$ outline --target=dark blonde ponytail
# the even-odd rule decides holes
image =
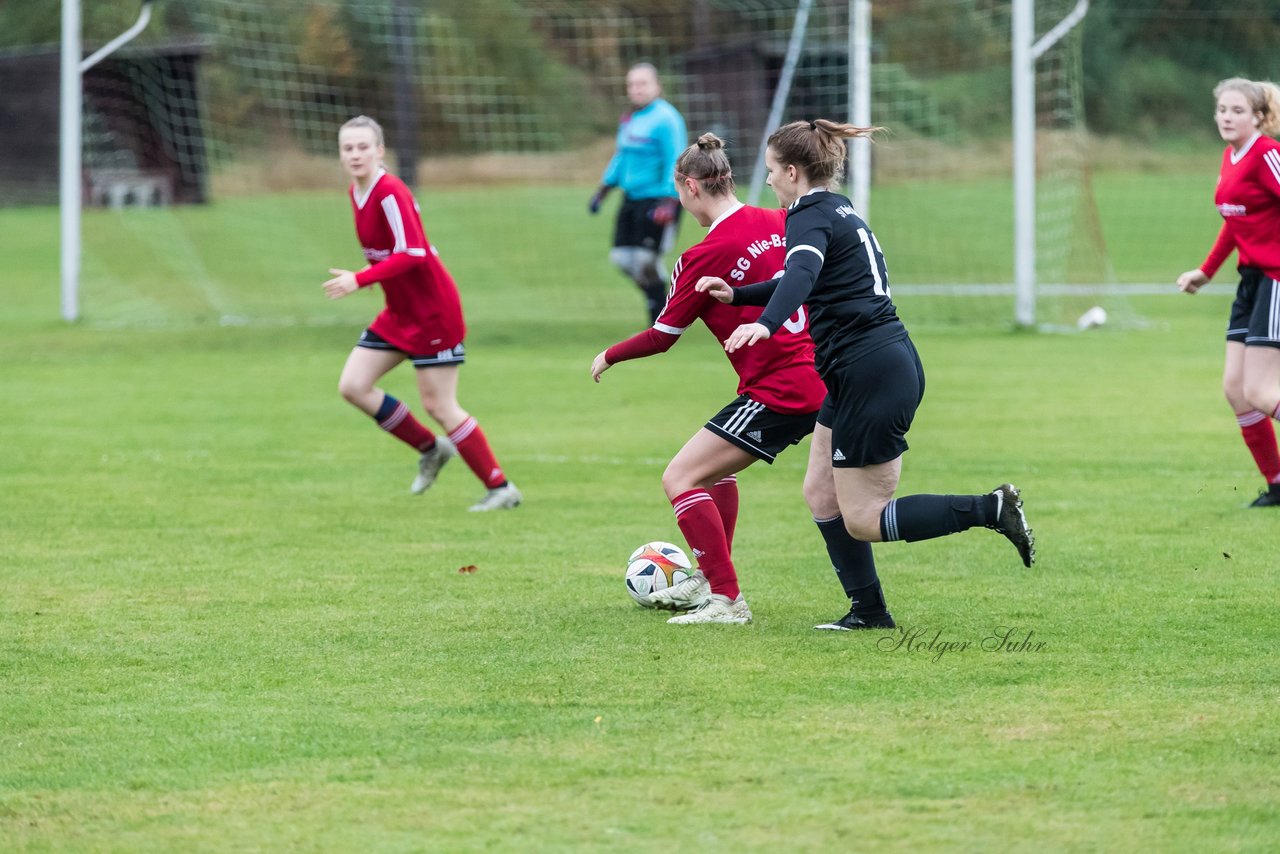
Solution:
[[[839,182],[843,176],[846,148],[841,140],[849,138],[871,137],[883,127],[861,127],[822,119],[811,121],[796,121],[783,126],[770,135],[767,145],[773,149],[778,161],[786,165],[793,165],[802,171],[810,182],[816,186]]]

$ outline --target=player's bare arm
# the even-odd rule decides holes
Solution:
[[[328,271],[333,277],[326,281],[323,285],[326,296],[332,300],[339,299],[358,290],[358,286],[355,273],[347,270],[332,268]]]

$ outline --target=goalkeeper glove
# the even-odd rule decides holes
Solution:
[[[678,200],[674,199],[664,199],[652,209],[651,218],[656,224],[664,226],[675,221],[678,207]]]
[[[591,197],[588,204],[588,212],[593,215],[597,214],[600,210],[605,197],[612,188],[610,186],[602,184]]]

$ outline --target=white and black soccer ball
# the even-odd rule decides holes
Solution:
[[[625,579],[628,592],[637,603],[645,607],[653,607],[650,596],[653,592],[667,588],[689,577],[693,572],[692,563],[681,548],[668,542],[654,541],[637,548],[628,559]]]

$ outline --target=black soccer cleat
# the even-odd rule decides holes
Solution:
[[[996,500],[995,522],[985,526],[1002,534],[1014,545],[1026,567],[1032,567],[1035,558],[1034,534],[1026,519],[1022,509],[1023,504],[1018,489],[1010,483],[1005,483],[991,492]]]
[[[1271,484],[1268,489],[1260,492],[1258,496],[1248,507],[1267,507],[1280,506],[1280,484]]]
[[[891,615],[886,611],[882,617],[865,618],[859,617],[852,608],[845,616],[835,621],[813,626],[817,630],[840,631],[852,631],[870,629],[891,629],[897,627]]]

